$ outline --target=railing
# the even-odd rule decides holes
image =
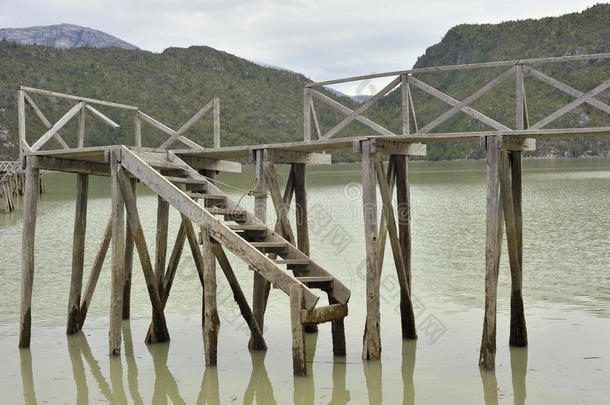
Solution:
[[[18,92],[18,105],[20,152],[20,159],[24,154],[39,151],[52,137],[65,149],[73,149],[64,141],[59,132],[70,120],[79,115],[78,135],[76,148],[83,148],[85,144],[85,118],[87,112],[113,128],[121,127],[116,123],[91,105],[99,105],[126,110],[133,111],[134,117],[134,144],[137,148],[142,146],[141,126],[142,120],[170,136],[157,149],[167,150],[174,142],[178,141],[192,149],[204,149],[201,145],[185,137],[184,133],[208,111],[213,109],[213,147],[220,147],[220,102],[218,98],[214,98],[202,108],[177,130],[172,129],[141,111],[138,107],[77,96],[22,86]],[[29,94],[35,94],[77,101],[75,105],[56,122],[52,125]],[[47,129],[45,133],[31,145],[26,140],[26,106],[29,107]]]
[[[584,103],[588,104],[610,115],[610,106],[594,97],[606,90],[610,85],[610,78],[588,92],[582,92],[566,84],[535,69],[531,65],[610,58],[610,53],[597,54],[518,60],[423,68],[367,75],[306,84],[304,91],[304,141],[312,141],[312,120],[318,140],[330,139],[352,122],[356,120],[373,130],[377,135],[398,135],[362,115],[368,109],[398,86],[401,88],[402,104],[402,135],[412,134],[414,135],[435,134],[431,131],[458,113],[462,112],[493,128],[490,134],[499,131],[512,131],[512,129],[469,106],[497,86],[513,76],[516,80],[516,130],[539,130]],[[423,73],[486,68],[504,67],[509,67],[504,72],[461,101],[454,98],[415,77],[415,75]],[[527,74],[563,92],[577,98],[529,126],[529,117],[525,93],[524,74]],[[332,99],[316,89],[327,85],[396,76],[390,83],[354,110]],[[438,116],[419,129],[411,90],[411,85],[453,107]],[[345,118],[325,133],[321,131],[314,103],[315,99],[346,115]],[[610,127],[601,127],[610,132]]]

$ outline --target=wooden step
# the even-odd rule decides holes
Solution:
[[[273,253],[284,254],[288,252],[288,242],[251,242],[251,245],[255,247],[262,252],[267,253]]]
[[[166,179],[173,183],[184,184],[196,184],[204,186],[208,185],[204,182],[200,180],[183,177],[165,176]]]
[[[237,222],[245,222],[247,218],[247,211],[243,210],[232,209],[215,207],[207,208],[206,206],[206,210],[210,213],[214,215],[223,215],[225,218],[225,220],[231,220]]]
[[[188,191],[185,193],[190,197],[194,199],[203,199],[207,201],[205,202],[212,201],[219,202],[225,204],[227,199],[226,196],[222,195],[210,194],[198,192],[194,192]]]
[[[232,224],[227,226],[234,231],[242,231],[261,232],[265,232],[269,229],[266,226],[262,225],[256,225],[236,224]]]
[[[306,265],[310,264],[310,260],[308,259],[278,259],[273,261],[277,264],[282,264],[290,266],[302,265]]]

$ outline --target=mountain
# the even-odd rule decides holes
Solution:
[[[40,26],[21,28],[6,28],[0,29],[0,39],[26,45],[40,45],[63,49],[82,47],[104,48],[113,47],[135,50],[139,49],[138,47],[109,34],[89,28],[70,24],[58,24],[60,25]]]
[[[311,80],[301,74],[265,67],[230,54],[207,47],[169,48],[161,53],[115,48],[82,48],[62,49],[0,41],[0,159],[17,156],[17,90],[19,85],[41,88],[134,105],[173,128],[178,128],[213,97],[221,98],[221,144],[225,146],[301,140],[303,128],[303,85]],[[449,30],[439,43],[427,49],[414,66],[419,67],[536,57],[608,52],[610,45],[610,4],[600,4],[584,11],[559,17],[481,25],[460,25]],[[582,91],[588,91],[610,76],[610,62],[605,60],[541,65],[542,71]],[[420,79],[458,99],[463,99],[500,73],[503,69],[477,69],[466,72],[457,71],[417,75]],[[538,150],[527,154],[538,156],[563,156],[608,155],[610,146],[609,138],[583,137],[538,141]],[[87,119],[86,145],[130,143],[133,138],[133,117],[126,111],[99,108],[123,126],[116,131],[92,117]],[[514,126],[514,80],[508,80],[471,106],[510,127]],[[574,99],[530,77],[526,77],[526,90],[531,123]],[[396,132],[401,131],[400,92],[394,91],[374,105],[365,115]],[[477,143],[431,143],[427,159],[479,158],[484,155]],[[549,126],[608,126],[608,115],[583,104]],[[450,107],[412,88],[420,127]],[[33,95],[34,99],[52,122],[58,119],[69,109],[69,102]],[[479,122],[460,113],[437,128],[438,132],[486,129]],[[207,115],[204,120],[192,127],[186,135],[204,146],[211,145],[212,123]],[[324,131],[330,129],[343,118],[342,114],[316,103],[320,125]],[[146,146],[158,145],[168,137],[144,123],[143,140]],[[32,139],[45,132],[41,124],[28,112],[28,133]],[[71,122],[61,133],[65,140],[74,145],[76,138],[76,122]],[[372,134],[355,121],[340,136]],[[354,99],[334,94],[325,88],[326,93],[352,109],[359,107]],[[355,159],[354,154],[348,151],[333,153],[335,160]],[[610,92],[606,91],[597,98],[610,104]]]

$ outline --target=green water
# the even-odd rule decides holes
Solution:
[[[504,246],[498,294],[498,348],[495,372],[481,372],[477,365],[483,315],[485,210],[485,162],[412,163],[410,167],[413,244],[413,293],[419,340],[402,342],[397,307],[399,294],[389,246],[383,268],[381,311],[382,361],[362,362],[361,351],[365,312],[364,248],[358,165],[336,165],[308,169],[311,256],[351,288],[350,314],[346,320],[347,358],[333,358],[329,325],[321,325],[319,334],[306,336],[310,377],[293,378],[287,296],[272,289],[265,324],[268,352],[251,354],[247,349],[248,333],[226,282],[219,273],[218,303],[221,321],[217,367],[205,369],[201,328],[201,289],[189,249],[185,249],[166,312],[172,343],[147,346],[143,342],[150,317],[150,306],[143,278],[136,260],[132,293],[132,320],[123,324],[125,346],[119,359],[107,356],[107,341],[110,273],[107,259],[82,333],[70,338],[64,335],[70,275],[75,176],[49,173],[45,177],[48,193],[40,198],[38,211],[31,350],[17,350],[22,200],[17,198],[17,211],[9,215],[0,212],[0,351],[0,403],[216,403],[301,404],[387,403],[541,404],[606,403],[610,393],[610,231],[610,159],[583,159],[575,160],[524,160],[523,210],[524,214],[524,298],[530,345],[528,349],[510,349],[508,343],[510,278]],[[90,269],[110,212],[109,179],[91,179],[85,268]],[[156,197],[140,186],[138,204],[150,251],[154,248]],[[222,175],[219,179],[244,189],[252,188],[253,171],[246,167],[241,175]],[[252,273],[239,261],[231,259],[244,291],[251,291]],[[170,219],[170,242],[177,231],[179,216],[174,210]],[[238,200],[243,193],[226,187],[230,195]],[[245,196],[241,204],[252,207],[251,197]],[[283,181],[288,173],[280,167]]]

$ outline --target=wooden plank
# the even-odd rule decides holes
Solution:
[[[536,150],[536,138],[514,137],[501,137],[500,149],[509,151],[513,150],[522,151],[529,151]]]
[[[128,223],[131,228],[134,242],[138,252],[143,272],[153,311],[152,332],[146,343],[152,343],[169,341],[169,335],[163,310],[163,307],[157,287],[157,283],[151,262],[139,217],[135,199],[128,176],[123,169],[118,169],[118,177],[121,191],[124,198],[127,214]]]
[[[516,66],[516,94],[515,98],[516,104],[515,108],[516,110],[516,125],[515,129],[520,130],[524,129],[523,123],[524,121],[524,99],[525,93],[523,77],[523,65],[520,64]]]
[[[306,142],[311,141],[311,105],[309,101],[311,97],[310,91],[306,88],[304,88],[303,96],[304,102],[303,101],[304,109],[304,141]]]
[[[96,117],[111,127],[116,129],[121,127],[120,126],[120,125],[115,122],[104,114],[90,105],[86,103],[86,109],[87,109]]]
[[[503,82],[511,76],[512,76],[515,71],[515,67],[512,67],[473,93],[462,101],[457,103],[450,109],[442,114],[419,130],[420,133],[426,133],[436,127],[464,109],[464,107],[468,106],[477,100],[482,96]]]
[[[77,147],[80,148],[84,147],[85,128],[86,118],[86,110],[87,109],[83,108],[80,110],[79,119],[78,131],[77,142]],[[85,107],[87,106],[85,103]]]
[[[412,122],[415,133],[419,133],[418,125],[415,110],[414,104],[412,96],[412,93],[410,89],[409,82],[411,76],[408,76],[407,87],[407,92],[409,103],[408,102],[409,108],[410,121]],[[410,131],[410,126],[409,128],[409,133]]]
[[[311,311],[301,310],[301,324],[316,324],[334,321],[338,319],[346,317],[348,314],[348,309],[346,305],[338,304],[334,304],[327,306],[323,307],[315,308]]]
[[[396,71],[372,74],[356,76],[319,82],[305,84],[306,88],[318,87],[347,82],[394,76],[405,74],[423,73],[470,69],[489,68],[506,66],[510,66],[518,64],[534,64],[555,63],[610,58],[610,53],[600,53],[596,54],[592,54],[554,57],[536,58],[515,60],[487,62],[476,63],[429,67]]]
[[[501,247],[503,217],[501,200],[499,194],[498,163],[498,137],[490,137],[487,144],[487,198],[486,213],[487,217],[486,226],[486,262],[485,285],[485,311],[481,346],[479,362],[479,366],[488,369],[495,367],[496,340],[496,304],[498,276]]]
[[[25,92],[22,90],[18,90],[18,130],[19,136],[20,156],[20,160],[22,163],[22,165],[25,164],[24,159],[24,153],[30,151],[30,148],[26,140],[26,128],[25,105]]]
[[[110,160],[112,184],[111,188],[112,202],[112,264],[111,273],[112,277],[111,286],[111,293],[109,337],[109,352],[111,356],[119,355],[121,350],[121,325],[123,297],[124,275],[125,233],[124,193],[119,184],[120,181],[119,170],[120,165],[117,153],[110,153]]]
[[[269,193],[271,196],[275,209],[277,218],[280,224],[282,236],[295,246],[295,239],[288,216],[289,207],[284,206],[282,195],[280,191],[276,172],[272,163],[267,162],[264,166],[265,180]]]
[[[318,119],[316,110],[314,104],[313,99],[310,95],[309,100],[309,101],[311,112],[311,113],[316,131],[317,139],[321,139],[322,135]]]
[[[282,164],[286,164],[299,163],[308,164],[327,165],[332,163],[332,155],[323,153],[298,152],[294,151],[267,150],[267,161],[270,162]]]
[[[194,260],[198,276],[200,280],[202,291],[205,287],[204,273],[205,261],[203,254],[199,247],[200,241],[203,243],[203,235],[199,241],[198,241],[191,221],[186,216],[182,215],[182,223],[184,227],[186,238],[188,241],[192,256]],[[203,296],[202,303],[202,327],[205,323],[205,296]]]
[[[400,83],[401,79],[402,78],[398,77],[393,80],[381,90],[351,113],[338,124],[326,133],[322,138],[325,139],[329,139],[331,138],[342,129],[346,127],[350,123],[359,116],[371,106],[383,97],[392,90]]]
[[[232,161],[213,159],[202,157],[196,156],[180,155],[181,159],[183,160],[190,166],[197,170],[210,170],[223,172],[242,173],[242,167],[241,163]]]
[[[37,151],[67,123],[71,119],[84,107],[84,103],[81,102],[74,106],[59,120],[39,139],[31,146],[31,151]]]
[[[564,83],[541,72],[529,66],[523,66],[523,68],[527,73],[548,84],[562,91],[567,94],[571,95],[575,97],[581,97],[584,93]],[[610,106],[599,100],[593,98],[589,98],[584,102],[603,111],[610,114]]]
[[[263,274],[266,279],[279,286],[281,290],[289,294],[289,286],[295,283],[302,286],[304,290],[305,308],[310,309],[314,307],[319,297],[288,273],[280,268],[262,253],[255,249],[246,241],[190,198],[182,191],[162,176],[126,147],[121,147],[122,157],[122,166],[155,192],[163,197],[175,208],[189,217],[194,224],[208,228],[213,238],[254,268]],[[208,192],[216,194],[223,193],[216,186],[190,168],[189,174],[195,178],[199,177],[208,184]],[[342,304],[345,299],[349,299],[349,290],[343,290],[337,298]],[[263,224],[260,221],[246,212],[247,223],[256,224]],[[233,210],[240,209],[236,204],[228,202],[228,208]],[[174,163],[181,161],[172,153],[168,152]],[[284,240],[277,234],[273,239],[279,241]],[[183,162],[185,170],[189,170],[187,165]]]
[[[399,142],[388,140],[380,140],[375,142],[375,148],[376,152],[388,155],[401,155],[422,156],[426,156],[427,152],[427,145],[420,143],[411,143]]]
[[[379,153],[375,155],[375,167],[383,205],[383,211],[388,232],[396,269],[400,292],[400,305],[401,315],[402,337],[408,339],[413,339],[417,338],[415,327],[415,319],[411,299],[410,289],[407,280],[407,270],[401,245],[399,239],[389,186],[385,179],[386,175],[383,168],[382,157]]]
[[[412,277],[411,264],[411,213],[410,196],[408,172],[408,157],[399,155],[395,157],[395,171],[396,183],[398,226],[399,241],[405,265],[407,285],[411,292],[411,281]]]
[[[311,90],[311,94],[318,99],[329,106],[336,109],[341,112],[347,115],[350,115],[354,113],[354,111],[347,107],[341,104],[327,96],[315,90]],[[380,125],[369,119],[360,115],[358,115],[354,118],[358,121],[372,129],[376,132],[382,135],[386,135],[391,136],[395,134]],[[330,139],[322,137],[322,139],[327,141]]]
[[[214,99],[209,102],[194,115],[184,124],[175,132],[179,135],[185,134],[184,133],[196,122],[208,111],[213,107],[214,107]]]
[[[91,269],[80,307],[79,314],[79,323],[81,330],[83,325],[95,290],[103,264],[105,258],[112,238],[113,220],[112,215],[107,224],[101,244]]]
[[[34,251],[36,224],[36,216],[40,176],[39,170],[33,167],[27,157],[26,164],[26,175],[24,199],[24,206],[22,238],[21,267],[21,291],[20,314],[20,325],[19,348],[30,347],[31,329],[31,306],[34,271]]]
[[[220,147],[220,98],[214,98],[213,123],[213,145],[216,149]]]
[[[407,135],[410,131],[410,112],[408,90],[408,77],[405,73],[400,75],[401,81],[401,105],[402,127],[402,134]]]
[[[132,110],[137,110],[138,107],[122,104],[110,102],[89,98],[77,96],[45,90],[23,86],[20,86],[20,89],[26,91],[30,93],[46,95],[47,96],[68,99],[88,103],[123,109]]]
[[[50,122],[42,112],[31,97],[25,92],[23,92],[25,99],[26,104],[30,107],[37,117],[43,124],[47,129],[51,129],[52,125]]]
[[[409,80],[412,84],[419,88],[423,91],[453,106],[458,106],[460,102],[435,88],[411,76]],[[509,128],[472,108],[468,106],[462,106],[459,110],[486,124],[498,130],[510,130]],[[426,133],[421,130],[418,133]]]
[[[43,156],[31,156],[31,161],[33,166],[38,169],[76,173],[89,174],[99,176],[110,176],[110,169],[108,164],[104,163],[98,163],[76,160]]]
[[[217,364],[217,346],[219,327],[220,322],[217,310],[216,289],[217,291],[216,281],[215,260],[211,244],[210,235],[206,227],[201,229],[204,235],[202,239],[202,254],[204,259],[203,263],[205,312],[204,333],[205,361],[206,366],[213,366]]]
[[[136,147],[140,147],[142,146],[141,127],[141,120],[139,115],[136,110],[136,112],[134,115],[134,134],[135,138],[134,142]]]
[[[186,238],[186,228],[185,219],[184,216],[178,231],[172,252],[169,259],[167,268],[165,272],[162,302],[164,307],[167,303],[180,260]],[[197,251],[201,253],[197,245]],[[194,263],[198,264],[197,259]],[[202,268],[201,273],[202,275]]]
[[[87,206],[89,177],[85,174],[78,174],[76,184],[76,208],[74,226],[72,254],[72,266],[67,321],[67,334],[73,334],[79,331],[81,328],[79,324],[80,314],[79,316],[81,298],[83,275],[85,244]]]
[[[362,173],[363,207],[365,239],[366,259],[366,305],[367,311],[363,342],[362,359],[367,360],[375,360],[380,358],[381,352],[380,327],[380,278],[381,272],[378,266],[378,251],[376,246],[377,226],[377,208],[374,153],[370,151],[374,148],[371,141],[364,141],[362,145]]]
[[[159,196],[157,198],[157,224],[155,256],[155,267],[154,267],[157,289],[160,297],[164,296],[163,287],[164,289],[164,275],[166,263],[169,219],[169,204]]]
[[[211,248],[228,282],[233,294],[234,299],[238,305],[240,312],[247,324],[254,339],[257,340],[256,347],[267,347],[262,333],[255,319],[251,309],[236,277],[228,259],[222,247],[219,243],[213,242]]]
[[[123,320],[130,319],[131,287],[133,267],[133,263],[134,241],[130,226],[126,229],[125,252],[125,280],[123,292],[123,303],[122,318]],[[136,196],[136,179],[131,178],[130,181],[134,196],[134,199]]]
[[[290,287],[290,315],[292,338],[293,373],[296,376],[303,376],[307,375],[306,353],[305,336],[304,327],[301,321],[301,311],[303,307],[303,293],[301,288],[297,284]]]
[[[610,78],[593,89],[577,98],[536,123],[529,128],[532,129],[538,129],[543,127],[577,107],[593,97],[606,90],[610,85]]]

